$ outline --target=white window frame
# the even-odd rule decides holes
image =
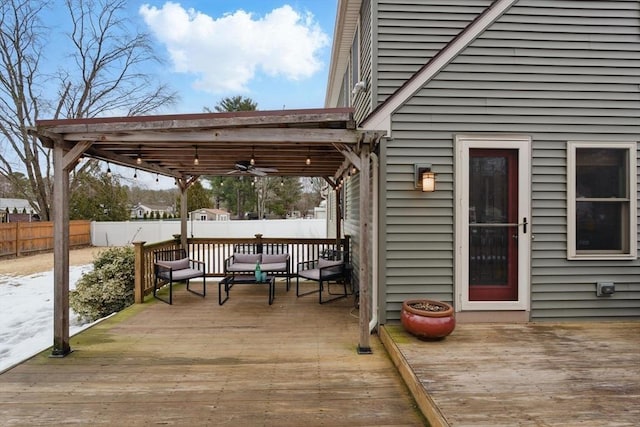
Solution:
[[[605,142],[583,141],[568,141],[567,146],[567,252],[567,260],[604,260],[608,259],[623,260],[637,260],[637,142]],[[579,252],[576,247],[576,151],[580,148],[605,148],[624,149],[628,150],[627,179],[627,188],[629,208],[628,229],[629,249],[628,253],[613,252],[607,251],[600,252],[590,251]]]

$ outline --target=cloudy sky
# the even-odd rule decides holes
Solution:
[[[132,24],[151,35],[156,55],[165,61],[159,68],[150,68],[146,71],[179,93],[180,99],[177,104],[158,111],[159,114],[202,113],[205,107],[212,110],[222,99],[239,95],[256,101],[259,110],[323,108],[324,102],[337,4],[337,0],[127,0],[125,6]],[[58,22],[68,32],[68,13],[61,0],[55,0],[46,22]],[[173,179],[160,177],[157,185],[155,175],[140,173],[136,185],[152,188],[173,188]],[[52,34],[51,46],[58,56],[66,55],[65,50],[57,51],[57,43],[68,43],[68,39],[60,34]],[[115,167],[114,172],[129,180],[128,185],[133,183],[131,170]]]
[[[148,0],[132,2],[142,26],[154,37],[159,53],[166,59],[167,69],[163,77],[180,92],[182,99],[173,112],[201,112],[204,106],[212,108],[224,97],[242,95],[256,101],[260,110],[303,108],[318,108],[323,106],[336,10],[338,0],[205,0],[161,1]]]

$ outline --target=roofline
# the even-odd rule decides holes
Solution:
[[[212,113],[196,113],[161,115],[135,116],[105,117],[80,118],[66,119],[48,119],[36,120],[36,126],[49,126],[86,124],[119,123],[141,122],[176,121],[234,118],[239,117],[281,116],[300,115],[323,114],[349,114],[353,113],[353,108],[318,108],[316,109],[265,110]]]

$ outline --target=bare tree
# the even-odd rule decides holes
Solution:
[[[44,30],[41,26],[38,16],[45,6],[45,2],[24,0],[3,0],[0,4],[0,131],[3,141],[0,162],[0,172],[18,192],[20,196],[30,201],[33,208],[39,213],[41,218],[48,219],[48,203],[51,192],[50,184],[45,178],[48,174],[51,161],[48,150],[44,150],[36,139],[28,135],[27,130],[34,122],[38,115],[39,102],[38,69],[42,55]],[[25,170],[30,186],[20,186],[16,177],[21,170]]]
[[[127,17],[126,0],[64,0],[71,22],[68,46],[57,47],[56,52],[69,48],[70,56],[54,58],[61,61],[61,67],[53,79],[41,64],[45,61],[44,49],[48,34],[54,31],[41,23],[49,5],[46,0],[0,0],[0,138],[5,141],[0,163],[0,174],[11,181],[15,171],[26,170],[29,185],[22,196],[29,200],[42,219],[50,219],[50,203],[52,191],[52,160],[50,150],[42,146],[39,141],[26,132],[43,113],[54,119],[92,117],[109,114],[124,115],[144,115],[175,102],[177,95],[166,86],[155,82],[152,76],[145,72],[145,66],[159,61],[154,52],[148,35],[135,30]],[[82,162],[81,169],[92,168],[92,162]],[[55,92],[55,100],[48,100],[47,95]]]

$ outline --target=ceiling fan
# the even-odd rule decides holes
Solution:
[[[277,168],[264,167],[260,167],[252,165],[250,161],[236,161],[234,165],[234,170],[227,172],[227,174],[246,173],[252,174],[258,176],[266,176],[267,173],[278,172]]]

